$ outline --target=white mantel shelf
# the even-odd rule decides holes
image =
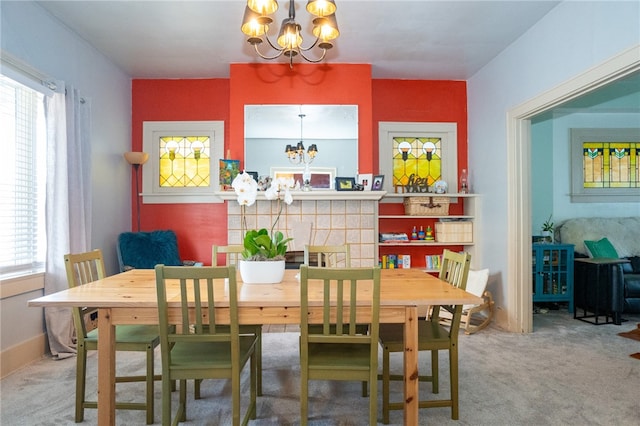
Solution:
[[[299,200],[373,200],[378,201],[387,194],[386,191],[346,191],[324,190],[315,190],[310,191],[291,191],[294,201]],[[222,200],[236,200],[237,197],[234,191],[218,191],[214,194]],[[259,191],[257,200],[264,200],[264,192]]]

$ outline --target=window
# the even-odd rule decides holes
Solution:
[[[45,251],[44,200],[46,172],[46,131],[43,102],[43,93],[28,87],[4,75],[0,75],[0,136],[3,142],[2,152],[4,165],[0,169],[0,275],[21,273],[40,270],[44,267]]]
[[[457,167],[457,123],[452,123],[379,122],[379,165],[380,173],[385,175],[384,190],[391,192],[397,192],[402,187],[425,178],[430,186],[438,180],[444,180],[453,193],[458,188]]]
[[[143,122],[143,150],[149,153],[149,162],[143,166],[143,203],[192,203],[223,202],[213,194],[219,189],[218,170],[218,160],[223,157],[224,141],[224,123],[217,121],[197,121],[193,122]]]
[[[572,128],[571,133],[571,146],[572,152],[571,167],[572,202],[636,202],[640,194],[640,137],[640,128]]]

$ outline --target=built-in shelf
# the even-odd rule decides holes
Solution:
[[[474,244],[473,243],[467,242],[442,242],[428,241],[430,242],[424,241],[417,241],[413,242],[379,242],[378,245],[382,247],[383,246],[401,246],[405,247],[424,246],[454,246],[458,245],[471,246]]]
[[[377,201],[388,194],[384,191],[346,191],[324,190],[314,190],[310,191],[291,191],[294,201],[299,200],[372,200]],[[234,191],[218,191],[214,194],[222,200],[236,200],[237,196]],[[265,199],[264,192],[259,191],[257,200]]]
[[[415,218],[422,219],[420,218],[429,219],[439,218],[450,219],[461,219],[470,220],[474,218],[474,216],[466,215],[432,215],[418,216],[412,215],[411,218]],[[405,215],[379,215],[379,219],[405,219],[409,216]]]

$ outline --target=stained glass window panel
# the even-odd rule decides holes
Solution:
[[[160,137],[159,164],[159,185],[162,187],[208,187],[210,183],[211,168],[210,157],[210,138],[207,136],[165,136]]]
[[[406,186],[411,180],[416,178],[427,179],[428,185],[431,185],[438,180],[442,179],[442,160],[441,156],[442,140],[438,137],[393,137],[392,150],[393,186]]]
[[[640,188],[639,173],[638,154],[640,150],[640,143],[632,142],[583,142],[583,182],[584,188]]]

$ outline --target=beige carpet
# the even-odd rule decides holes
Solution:
[[[640,386],[640,363],[628,355],[640,351],[640,342],[617,336],[623,326],[610,324],[597,326],[575,320],[563,310],[534,315],[534,333],[526,335],[507,333],[491,327],[471,336],[460,335],[460,421],[451,421],[449,408],[420,409],[421,425],[638,425],[640,421],[638,390]],[[26,425],[73,425],[75,359],[56,361],[44,359],[0,380],[0,422],[3,426]],[[299,399],[298,337],[296,333],[266,333],[264,341],[264,396],[258,398],[257,419],[250,425],[267,426],[299,424]],[[345,382],[316,382],[311,387],[310,425],[367,425],[367,399],[360,396],[360,384]],[[204,381],[201,401],[189,400],[187,425],[229,425],[229,386],[226,381]],[[144,425],[144,412],[118,410],[117,425]],[[144,358],[135,354],[118,357],[118,368],[129,372],[141,370]],[[143,395],[139,384],[118,385],[118,397],[125,399],[138,399]],[[448,358],[441,353],[441,393],[449,393]],[[96,424],[96,410],[87,410],[84,425]],[[160,384],[156,388],[156,424],[160,423]],[[392,412],[392,424],[402,424],[402,411]],[[90,356],[89,371],[95,371],[96,357]],[[396,370],[400,370],[401,358],[395,357],[392,362]],[[626,317],[631,325],[640,321],[640,316]],[[396,397],[401,397],[401,384],[393,389]],[[426,383],[422,395],[432,397]],[[95,378],[91,378],[87,387],[95,389]],[[421,361],[426,369],[428,357],[421,356]],[[247,377],[243,381],[246,395]],[[159,370],[160,356],[155,362]]]

